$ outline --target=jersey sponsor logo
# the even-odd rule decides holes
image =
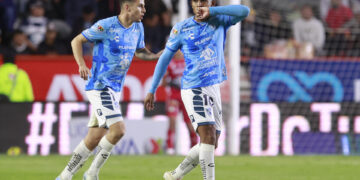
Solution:
[[[99,32],[103,32],[104,30],[104,29],[100,24],[99,26],[98,24],[97,29]]]
[[[206,38],[199,40],[201,41],[197,41],[196,40],[195,45],[198,46],[202,44],[205,44],[206,43],[212,39],[212,37],[206,37]]]
[[[192,40],[196,39],[195,38],[193,33],[192,33],[190,34],[189,34],[188,38]]]
[[[200,58],[204,58],[206,60],[211,60],[213,56],[215,53],[212,49],[208,47],[209,48],[207,48],[203,51],[202,52]]]
[[[115,36],[114,39],[117,43],[118,42],[120,41],[120,37],[119,36]]]
[[[120,29],[110,28],[109,32],[112,33],[119,33],[120,31]]]
[[[183,32],[189,31],[194,29],[196,27],[187,27],[189,28],[185,28],[180,31]]]

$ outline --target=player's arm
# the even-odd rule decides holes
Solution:
[[[222,15],[227,15],[232,17],[231,21],[234,24],[242,20],[248,16],[250,12],[250,10],[247,6],[241,5],[228,5],[226,6],[205,7],[202,7],[200,8],[202,12],[200,16],[198,17],[201,19],[206,19],[211,16]]]
[[[71,45],[74,57],[79,67],[79,73],[82,79],[87,80],[89,75],[91,78],[91,73],[89,69],[86,65],[85,61],[83,57],[83,51],[82,44],[88,41],[82,34],[78,34],[71,42]]]
[[[137,49],[135,53],[135,56],[143,60],[155,60],[159,59],[160,55],[161,55],[162,51],[161,51],[156,54],[152,53],[151,51],[146,48],[141,48],[143,49]]]
[[[154,94],[160,82],[160,81],[164,75],[170,62],[172,58],[176,52],[172,51],[167,48],[163,51],[163,52],[159,59],[155,68],[151,87],[144,101],[145,107],[148,110],[153,110],[154,108]]]

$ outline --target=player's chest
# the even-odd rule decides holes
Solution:
[[[183,31],[183,35],[184,45],[190,47],[188,48],[194,47],[198,47],[206,45],[214,41],[211,41],[218,36],[219,29],[216,26],[207,24],[208,25],[190,27],[186,28],[185,27],[185,31]]]
[[[109,34],[108,42],[111,49],[126,50],[135,50],[137,45],[137,43],[140,37],[140,33],[139,30],[125,30],[119,29],[121,30],[113,30],[113,32]]]

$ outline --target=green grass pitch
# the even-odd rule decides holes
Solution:
[[[223,157],[216,157],[216,179],[219,180],[356,180],[360,179],[360,156],[297,156],[289,157],[281,156],[273,157],[225,156]],[[167,156],[163,155],[145,156],[119,156],[115,155],[110,158],[103,168],[100,174],[100,180],[161,180],[163,172],[176,167],[183,157],[179,156]],[[12,156],[0,155],[0,180],[53,180],[64,167],[70,157],[54,155],[42,157],[40,156],[27,156],[23,155],[17,156]],[[202,180],[200,169],[198,166],[183,179],[186,180]],[[90,158],[83,168],[74,176],[73,180],[81,180],[84,172],[90,165],[92,158]]]

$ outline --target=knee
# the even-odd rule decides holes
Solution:
[[[118,141],[125,135],[125,129],[119,129],[115,131],[111,131],[110,130],[109,135],[112,140],[117,142]]]
[[[95,149],[96,147],[99,143],[102,137],[103,136],[94,136],[92,137],[86,136],[84,140],[84,142],[88,149],[91,150]]]
[[[211,144],[215,145],[216,143],[216,136],[211,134],[207,134],[202,138],[201,139],[202,143]]]

